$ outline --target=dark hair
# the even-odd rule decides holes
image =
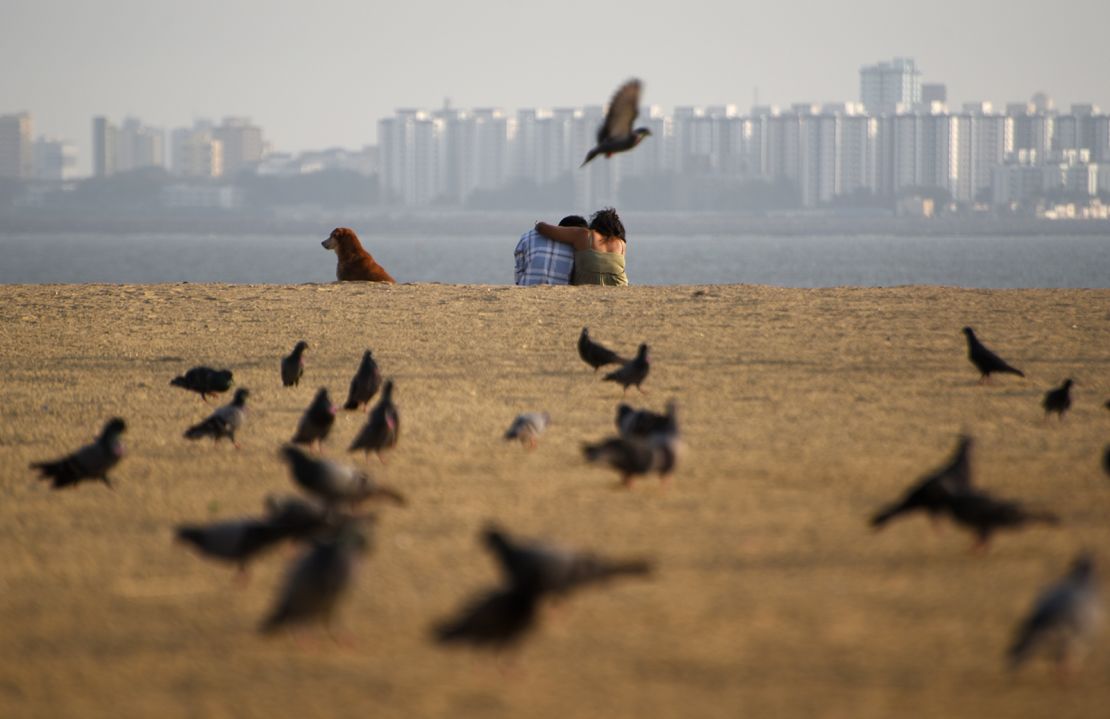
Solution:
[[[608,207],[595,212],[590,219],[589,229],[593,230],[606,237],[615,237],[625,240],[625,229],[615,209]]]
[[[573,227],[588,228],[588,223],[584,217],[577,215],[571,215],[563,218],[557,225],[561,227]]]

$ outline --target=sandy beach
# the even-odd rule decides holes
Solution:
[[[800,290],[751,286],[536,288],[430,285],[175,285],[3,286],[0,307],[0,717],[995,717],[1098,716],[1110,703],[1110,628],[1106,628],[1082,671],[1065,684],[1041,662],[1008,674],[1002,658],[1020,616],[1081,548],[1094,549],[1104,578],[1110,573],[1110,481],[1098,467],[1110,422],[1110,290],[981,291],[934,287]],[[375,544],[339,617],[352,645],[256,634],[291,555],[282,549],[257,562],[247,587],[236,586],[233,569],[199,558],[171,540],[175,524],[258,514],[265,494],[295,492],[277,453],[319,386],[341,401],[364,348],[396,382],[402,425],[399,447],[373,473],[409,495],[407,508],[383,508]],[[656,576],[583,592],[550,613],[507,668],[488,655],[436,647],[428,629],[498,577],[476,534],[490,518],[514,532],[657,562]],[[668,489],[651,480],[620,491],[613,473],[584,464],[580,443],[610,435],[621,390],[578,360],[574,340],[586,324],[595,338],[631,356],[640,341],[651,345],[654,365],[642,396],[631,390],[629,401],[658,410],[675,397],[687,451]],[[969,534],[915,516],[873,533],[868,515],[949,455],[961,430],[975,436],[975,481],[982,487],[1059,513],[1063,526],[1000,534],[986,555],[972,554]],[[241,449],[182,439],[182,431],[216,407],[167,383],[197,363],[230,368],[252,395]],[[94,483],[58,493],[35,481],[27,463],[61,455],[88,441],[115,414],[130,424],[114,492]],[[963,325],[1027,374],[982,386],[966,358]],[[523,410],[548,410],[554,423],[533,453],[500,439],[512,418]],[[1076,379],[1073,410],[1063,422],[1043,422],[1040,397],[1067,377]],[[282,388],[277,363],[299,338],[311,343],[301,386]],[[365,415],[341,412],[324,453],[362,463],[345,451]]]

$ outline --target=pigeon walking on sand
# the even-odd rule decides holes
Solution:
[[[122,458],[124,451],[121,436],[126,429],[126,424],[123,419],[116,417],[107,422],[95,442],[79,449],[71,454],[56,460],[31,463],[30,467],[39,471],[41,480],[51,480],[53,489],[73,486],[85,480],[99,480],[111,489],[112,485],[108,473]]]
[[[1040,593],[1029,613],[1017,628],[1014,639],[1006,654],[1011,669],[1016,670],[1034,655],[1046,656],[1056,663],[1059,670],[1067,672],[1073,670],[1091,645],[1104,619],[1096,583],[1093,556],[1082,552],[1073,561],[1066,576]]]
[[[583,167],[598,155],[604,155],[608,158],[617,153],[628,151],[635,147],[645,138],[652,135],[651,130],[645,127],[632,128],[639,113],[639,104],[642,85],[638,79],[632,79],[621,86],[612,97],[604,120],[597,132],[595,147],[591,149],[580,167]]]
[[[356,410],[368,404],[373,397],[378,391],[382,384],[382,376],[379,368],[370,350],[366,350],[355,374],[350,383],[348,396],[343,408],[347,410]]]
[[[265,519],[247,518],[223,521],[207,524],[189,524],[178,526],[175,533],[178,541],[191,545],[204,556],[233,563],[237,566],[241,577],[246,575],[248,563],[260,554],[276,545],[287,537],[287,532],[280,526]]]
[[[626,363],[620,368],[605,375],[602,381],[612,381],[621,385],[626,394],[628,386],[634,386],[643,393],[641,383],[646,379],[650,369],[649,348],[647,344],[641,344],[634,359]]]
[[[543,434],[550,423],[550,415],[546,412],[528,412],[518,415],[504,435],[504,439],[508,441],[516,439],[529,449],[535,449],[538,437]]]
[[[211,436],[214,442],[224,438],[229,438],[237,450],[240,446],[235,437],[236,431],[241,428],[246,416],[246,400],[250,392],[245,388],[238,388],[232,402],[218,408],[203,421],[187,429],[184,434],[185,438],[193,440]]]
[[[293,443],[311,445],[318,448],[322,442],[328,435],[335,421],[336,407],[332,404],[326,388],[320,388],[309,406],[302,415],[295,433],[291,440]]]
[[[980,383],[989,382],[991,373],[1010,373],[1021,377],[1025,376],[1023,372],[1011,366],[979,341],[971,327],[964,327],[962,331],[966,336],[968,347],[968,358],[981,374]]]
[[[622,487],[630,488],[636,478],[644,476],[653,472],[658,473],[662,482],[666,484],[677,462],[678,442],[677,437],[665,435],[657,435],[650,439],[614,437],[595,444],[583,444],[583,453],[587,461],[596,464],[604,464],[620,473]]]
[[[399,434],[399,414],[392,398],[394,384],[391,379],[385,382],[380,400],[371,411],[367,421],[353,441],[348,450],[350,453],[359,450],[364,451],[367,459],[370,452],[375,452],[384,465],[382,451],[396,446]]]
[[[208,396],[229,391],[233,381],[233,373],[229,370],[218,370],[205,366],[199,366],[189,369],[185,374],[171,379],[170,384],[199,394],[206,403]]]
[[[637,437],[646,438],[656,434],[671,431],[675,420],[675,403],[672,401],[668,403],[666,413],[662,414],[646,409],[635,409],[628,404],[622,403],[617,406],[616,425],[621,436],[627,438]]]
[[[433,636],[439,644],[462,644],[499,651],[514,647],[528,634],[535,629],[537,622],[537,611],[540,597],[537,593],[512,586],[488,590],[470,599],[455,616],[437,623],[433,628]]]
[[[288,356],[282,358],[280,365],[282,382],[285,387],[297,386],[304,373],[305,365],[303,354],[309,347],[308,343],[302,340],[297,342],[292,351]]]
[[[1073,384],[1073,379],[1069,378],[1064,380],[1063,384],[1060,387],[1047,391],[1042,401],[1042,406],[1045,411],[1045,419],[1047,420],[1052,413],[1056,413],[1061,421],[1062,421],[1066,412],[1070,409],[1072,402],[1070,395],[1070,391]]]
[[[294,483],[308,493],[322,500],[331,508],[338,505],[353,506],[372,498],[383,498],[399,505],[405,504],[405,499],[400,493],[375,481],[365,470],[331,460],[314,458],[293,445],[287,445],[280,450],[289,467]]]
[[[369,551],[371,543],[366,531],[359,526],[362,522],[348,521],[337,528],[331,537],[319,539],[290,565],[272,610],[260,625],[259,632],[270,635],[283,627],[300,626],[320,621],[330,634],[336,609],[352,585],[358,560]]]
[[[598,343],[592,341],[587,327],[583,327],[577,343],[578,352],[581,359],[593,368],[595,372],[601,367],[610,364],[623,364],[627,361],[615,352]]]
[[[988,547],[994,532],[1005,529],[1016,530],[1031,524],[1043,524],[1049,526],[1056,526],[1060,524],[1059,517],[1050,512],[1029,508],[1019,502],[1011,500],[997,499],[982,491],[969,490],[951,495],[949,502],[950,513],[956,524],[965,528],[972,532],[976,539],[973,549],[985,551]]]
[[[881,510],[872,517],[870,523],[877,531],[894,518],[917,511],[925,511],[935,524],[942,515],[951,511],[952,495],[971,489],[971,476],[970,453],[974,443],[970,436],[962,435],[952,455],[946,463],[918,480],[905,492],[901,498]]]

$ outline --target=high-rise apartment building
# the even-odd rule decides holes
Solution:
[[[162,129],[146,126],[137,118],[127,117],[115,131],[115,151],[116,155],[115,172],[125,172],[142,168],[165,166],[165,134]]]
[[[237,117],[226,117],[219,126],[212,128],[211,132],[213,139],[220,142],[222,148],[223,166],[223,174],[233,176],[243,169],[251,168],[262,160],[265,150],[262,129],[252,124],[249,118]]]
[[[901,109],[915,106],[922,102],[921,72],[917,68],[913,59],[905,58],[896,58],[889,62],[884,62],[860,68],[860,98],[867,111],[873,115],[894,114]]]
[[[33,124],[31,114],[24,112],[22,113],[4,115],[0,116],[0,177],[23,179],[30,179],[34,173],[34,165],[32,135]]]
[[[117,128],[105,116],[98,116],[93,119],[92,127],[93,165],[93,177],[103,178],[116,173],[117,144]]]
[[[75,145],[70,141],[41,137],[35,141],[33,146],[34,164],[34,175],[36,179],[52,181],[60,181],[74,179],[76,172],[77,149]]]

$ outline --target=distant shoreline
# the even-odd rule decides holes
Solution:
[[[0,213],[0,233],[122,233],[289,234],[317,234],[336,226],[353,226],[362,235],[459,235],[520,234],[538,219],[552,219],[557,213],[550,210],[499,212],[481,211],[416,211],[401,209],[354,209],[325,212],[317,208],[302,210],[291,208],[280,213],[216,212],[109,214],[46,211],[25,209]],[[786,236],[895,236],[918,237],[941,236],[1110,236],[1110,221],[1090,220],[1043,220],[1023,217],[967,216],[925,219],[896,217],[884,214],[798,213],[767,215],[709,213],[642,212],[621,212],[630,233],[690,235],[696,234]]]

